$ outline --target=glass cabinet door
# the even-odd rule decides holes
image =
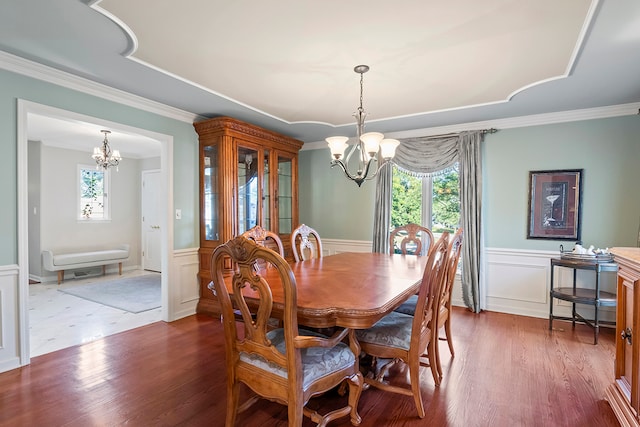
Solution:
[[[271,199],[270,182],[269,178],[270,174],[269,163],[270,151],[265,149],[263,157],[263,178],[262,182],[263,190],[262,202],[263,218],[264,218],[262,226],[265,230],[271,230]]]
[[[293,190],[292,173],[293,167],[291,158],[278,155],[278,165],[277,176],[278,192],[277,196],[278,216],[278,232],[281,234],[289,234],[292,232],[293,220],[292,216],[293,196]]]
[[[259,212],[259,183],[258,168],[259,162],[258,151],[254,149],[245,147],[238,147],[237,184],[237,219],[238,229],[237,234],[241,234],[258,224],[260,219]]]
[[[202,229],[202,233],[207,241],[215,241],[219,240],[220,227],[219,220],[219,184],[218,180],[219,176],[219,169],[218,146],[205,146],[203,150],[203,195],[203,216],[201,224]]]

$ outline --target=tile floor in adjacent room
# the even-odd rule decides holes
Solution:
[[[58,291],[61,288],[66,288],[99,281],[115,280],[121,278],[147,274],[160,274],[149,271],[139,270],[124,272],[122,276],[112,273],[86,278],[65,280],[60,286],[55,282],[29,284],[29,304],[30,356],[34,357],[54,351],[96,340],[106,336],[142,326],[161,320],[161,308],[154,309],[135,314],[90,301]]]

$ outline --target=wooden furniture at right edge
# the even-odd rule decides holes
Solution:
[[[640,386],[639,382],[640,362],[640,336],[636,336],[636,331],[640,332],[640,248],[615,248],[611,250],[619,266],[617,284],[617,291],[618,299],[616,321],[616,340],[615,381],[606,391],[605,396],[622,426],[640,426],[638,415],[640,407]]]

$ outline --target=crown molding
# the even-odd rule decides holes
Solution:
[[[117,89],[13,55],[0,50],[0,68],[36,79],[98,97],[169,118],[188,123],[206,120],[207,118],[154,101]],[[640,107],[640,102],[625,104],[523,116],[516,117],[410,130],[386,134],[387,137],[399,139],[443,134],[462,131],[492,128],[505,129],[544,125],[638,114]],[[303,145],[302,150],[319,149],[326,149],[326,142],[322,141],[308,142]]]
[[[640,102],[584,109],[532,115],[500,119],[466,123],[444,126],[403,131],[385,134],[385,137],[398,139],[437,135],[472,130],[495,128],[499,130],[571,122],[640,114]],[[304,144],[302,150],[323,149],[327,148],[326,141],[317,141]]]
[[[190,123],[204,119],[204,117],[154,101],[117,89],[62,71],[5,52],[0,50],[0,68],[12,72],[74,90],[145,111],[183,122]]]

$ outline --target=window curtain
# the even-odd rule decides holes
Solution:
[[[480,312],[480,297],[479,293],[481,257],[481,161],[480,146],[483,139],[483,131],[467,131],[459,133],[435,136],[401,139],[393,161],[399,168],[418,176],[428,176],[449,168],[458,162],[459,168],[461,215],[461,226],[463,230],[462,262],[463,266],[462,283],[464,304],[474,312]],[[389,249],[388,237],[391,211],[392,189],[392,166],[388,164],[379,171],[376,181],[376,204],[374,214],[373,252],[388,253]]]

